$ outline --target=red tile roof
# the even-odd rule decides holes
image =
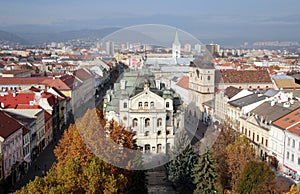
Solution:
[[[0,102],[3,103],[4,103],[4,108],[17,108],[19,106],[26,105],[30,105],[30,101],[34,101],[35,99],[35,94],[33,93],[15,93],[15,97],[13,93],[9,93],[9,94],[2,96],[0,96]]]
[[[271,79],[267,70],[225,70],[221,70],[221,75],[224,83],[272,83]]]
[[[11,117],[2,111],[0,111],[0,136],[5,139],[14,133],[21,128],[22,128],[22,125]]]
[[[240,92],[241,91],[243,90],[232,86],[230,86],[226,88],[225,91],[225,95],[228,96],[229,100],[230,99]]]
[[[79,69],[75,71],[74,74],[74,75],[80,79],[82,81],[87,80],[93,77],[91,73],[89,72],[87,71],[89,70],[83,69]]]
[[[189,77],[188,76],[184,76],[177,82],[176,86],[177,85],[185,89],[189,89]]]
[[[288,114],[273,122],[273,125],[277,126],[283,129],[286,129],[291,128],[300,123],[300,108],[298,108]]]
[[[292,133],[296,134],[300,136],[300,123],[297,124],[292,127],[288,128],[288,131]]]
[[[29,77],[27,78],[0,78],[0,85],[14,85],[12,84],[17,85],[17,84],[21,85],[31,85],[36,84],[45,85],[45,80],[51,80],[51,78],[45,77]]]

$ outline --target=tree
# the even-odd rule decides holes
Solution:
[[[228,171],[227,157],[228,159],[226,147],[231,144],[233,144],[235,140],[239,135],[236,131],[232,129],[228,123],[224,123],[220,129],[220,133],[212,148],[212,155],[217,164],[218,179],[217,181],[219,185],[223,188],[230,188],[230,183],[231,177]]]
[[[185,132],[181,132],[178,137],[178,141],[175,144],[171,154],[172,159],[167,165],[167,169],[168,179],[175,183],[192,183],[192,178],[191,176],[193,167],[196,160],[196,155],[191,145],[187,135]]]
[[[240,175],[247,163],[248,162],[252,160],[257,160],[256,156],[255,151],[247,137],[243,136],[239,136],[235,141],[233,144],[228,145],[226,149],[228,157],[226,161],[228,166],[228,173],[230,174],[231,178],[230,184],[232,189],[235,190],[236,184],[237,186],[237,181]]]
[[[210,194],[215,192],[216,190],[215,185],[217,177],[217,165],[215,161],[213,159],[209,150],[207,150],[207,152],[202,155],[200,155],[197,162],[194,166],[192,172],[193,181],[196,186],[196,188],[194,191],[195,194]]]
[[[249,161],[246,165],[240,176],[238,180],[237,186],[235,191],[238,193],[245,194],[255,193],[256,194],[262,194],[271,193],[274,188],[274,184],[275,175],[273,171],[271,169],[265,162],[253,161]]]
[[[286,193],[289,194],[300,194],[300,185],[299,182],[296,186],[294,183],[291,187],[289,192]]]
[[[57,158],[57,162],[51,169],[44,178],[38,177],[33,181],[16,193],[75,193],[98,193],[102,194],[124,193],[137,181],[140,185],[139,189],[145,189],[146,180],[144,172],[140,172],[136,174],[131,170],[120,168],[104,161],[96,155],[90,151],[92,146],[103,148],[104,154],[115,156],[115,159],[123,158],[128,167],[132,165],[136,165],[129,152],[125,153],[116,154],[115,150],[106,145],[107,140],[113,140],[119,151],[120,146],[132,149],[136,147],[134,139],[134,135],[114,121],[108,123],[108,128],[100,127],[97,124],[104,126],[107,122],[101,114],[93,114],[95,110],[88,110],[87,112],[76,125],[71,125],[65,132],[54,151]],[[110,135],[106,136],[106,130],[110,130]]]

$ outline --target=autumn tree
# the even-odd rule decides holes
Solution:
[[[293,184],[290,189],[287,193],[288,194],[300,194],[300,184],[298,183],[297,185]]]
[[[230,174],[231,178],[230,185],[233,190],[235,190],[237,185],[238,178],[239,178],[241,173],[245,167],[248,162],[252,160],[257,160],[256,156],[255,151],[247,137],[243,136],[239,136],[235,141],[234,143],[229,145],[226,147],[227,155],[227,160],[226,160],[228,167],[228,173]]]
[[[262,194],[271,193],[274,188],[274,184],[275,175],[271,168],[264,162],[254,161],[249,161],[246,165],[239,177],[237,182],[236,190],[234,190],[238,193],[245,194],[251,193],[256,194]]]
[[[110,149],[110,145],[105,142],[114,142],[118,151],[121,146],[130,150],[135,148],[134,135],[114,121],[108,123],[96,110],[88,110],[84,116],[76,122],[76,125],[72,125],[65,131],[63,136],[58,145],[54,151],[57,158],[57,162],[51,169],[44,178],[38,177],[33,181],[16,193],[100,193],[107,194],[120,193],[124,193],[133,182],[133,171],[128,169],[118,167],[104,161],[94,154],[99,147],[103,148],[101,154],[111,155],[116,159],[125,159],[126,168],[132,165],[130,152],[124,152],[116,153],[114,149]],[[91,147],[97,149],[91,151]],[[103,125],[108,126],[108,128],[104,128]],[[107,135],[107,131],[111,132]]]
[[[217,165],[215,161],[213,159],[209,150],[208,150],[203,154],[198,157],[198,161],[197,162],[194,166],[192,172],[193,181],[196,186],[196,188],[194,191],[195,194],[210,194],[215,192],[216,190],[215,185],[217,177]]]
[[[215,142],[212,148],[212,156],[216,162],[217,164],[217,168],[218,176],[217,181],[221,188],[228,188],[230,187],[230,183],[231,177],[229,171],[228,173],[227,157],[228,159],[226,147],[229,145],[234,143],[237,136],[238,137],[239,136],[238,132],[231,128],[229,124],[227,123],[223,123],[223,125],[219,128],[220,132],[218,137]]]

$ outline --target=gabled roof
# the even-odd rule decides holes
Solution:
[[[280,118],[273,122],[273,126],[274,125],[282,129],[287,129],[292,127],[299,123],[300,123],[300,108],[298,108],[288,114]]]
[[[74,73],[74,75],[82,81],[83,81],[93,78],[93,75],[86,69],[81,68],[81,69],[76,70]]]
[[[250,112],[258,116],[259,119],[264,118],[262,119],[268,122],[273,121],[274,121],[291,112],[291,110],[282,106],[280,106],[276,104],[272,106],[270,102],[265,102],[263,103]]]
[[[222,79],[221,82],[226,83],[272,83],[272,81],[267,70],[220,70],[219,72]]]
[[[75,76],[66,74],[67,75],[64,75],[58,79],[60,80],[67,86],[69,87],[67,88],[73,89],[80,85],[82,82],[77,78]],[[61,88],[57,87],[55,87],[59,89]]]
[[[176,85],[185,89],[189,89],[189,76],[183,76],[177,83]]]
[[[254,93],[256,94],[253,94],[240,98],[236,100],[234,100],[228,103],[231,105],[235,107],[237,107],[241,108],[257,102],[264,100],[267,97],[265,96],[260,94]]]
[[[9,137],[11,135],[17,131],[21,128],[22,128],[22,125],[10,116],[5,113],[2,111],[0,111],[0,136],[5,139]]]
[[[231,86],[230,86],[225,89],[225,93],[224,94],[230,99],[233,97],[241,91],[242,91],[242,89]]]

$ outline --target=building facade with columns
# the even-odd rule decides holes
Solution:
[[[125,72],[123,79],[114,85],[114,90],[109,90],[104,100],[104,114],[108,120],[114,119],[115,120],[131,130],[136,136],[137,144],[142,152],[147,153],[166,153],[174,146],[174,138],[176,131],[182,128],[183,120],[182,102],[179,95],[172,90],[166,89],[160,80],[155,80],[154,75],[146,69],[138,72],[134,71],[129,72]]]

